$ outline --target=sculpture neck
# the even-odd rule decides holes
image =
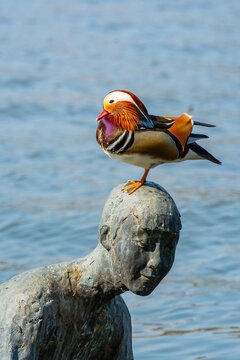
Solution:
[[[82,259],[74,261],[70,264],[72,269],[68,272],[71,285],[75,292],[86,298],[91,298],[92,301],[94,297],[97,298],[97,301],[108,301],[115,296],[120,294],[126,291],[127,289],[121,282],[120,278],[117,273],[113,269],[113,265],[111,262],[109,254],[105,248],[100,244],[89,255]]]

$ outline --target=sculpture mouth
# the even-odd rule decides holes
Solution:
[[[156,279],[156,275],[155,274],[147,275],[143,273],[140,274],[147,279],[152,281]]]

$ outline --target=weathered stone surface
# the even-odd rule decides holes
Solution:
[[[172,265],[181,226],[179,213],[173,201],[167,192],[154,183],[148,183],[130,196],[121,190],[122,186],[116,187],[112,192],[104,208],[99,228],[99,243],[95,250],[86,257],[70,262],[49,266],[23,273],[2,284],[0,288],[0,360],[14,359],[23,360],[109,360],[124,360],[133,359],[130,314],[120,294],[128,290],[140,295],[149,295],[170,269]]]

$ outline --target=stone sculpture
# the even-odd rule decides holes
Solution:
[[[175,204],[169,194],[157,185],[149,182],[131,196],[120,190],[122,186],[115,187],[105,205],[99,228],[99,243],[95,250],[86,257],[69,262],[48,266],[23,273],[0,285],[0,360],[6,360],[105,360],[133,360],[132,347],[131,321],[129,312],[120,294],[128,290],[143,296],[150,294],[168,272],[172,266],[181,227],[180,216]]]

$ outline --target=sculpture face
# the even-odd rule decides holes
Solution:
[[[105,253],[108,265],[112,278],[112,282],[115,286],[119,286],[119,290],[123,291],[127,289],[138,295],[149,295],[171,269],[174,261],[175,251],[178,240],[181,227],[180,215],[174,202],[166,191],[154,183],[150,183],[140,189],[135,196],[129,196],[120,191],[121,185],[112,192],[104,208],[99,230],[99,240],[108,253]]]
[[[171,268],[174,261],[175,250],[178,239],[178,234],[167,232],[159,228],[149,229],[139,228],[139,225],[132,226],[134,225],[128,221],[123,222],[117,233],[117,241],[115,244],[114,250],[115,264],[117,259],[118,265],[117,267],[120,271],[122,283],[132,292],[139,295],[149,295],[159,283],[166,275]]]

